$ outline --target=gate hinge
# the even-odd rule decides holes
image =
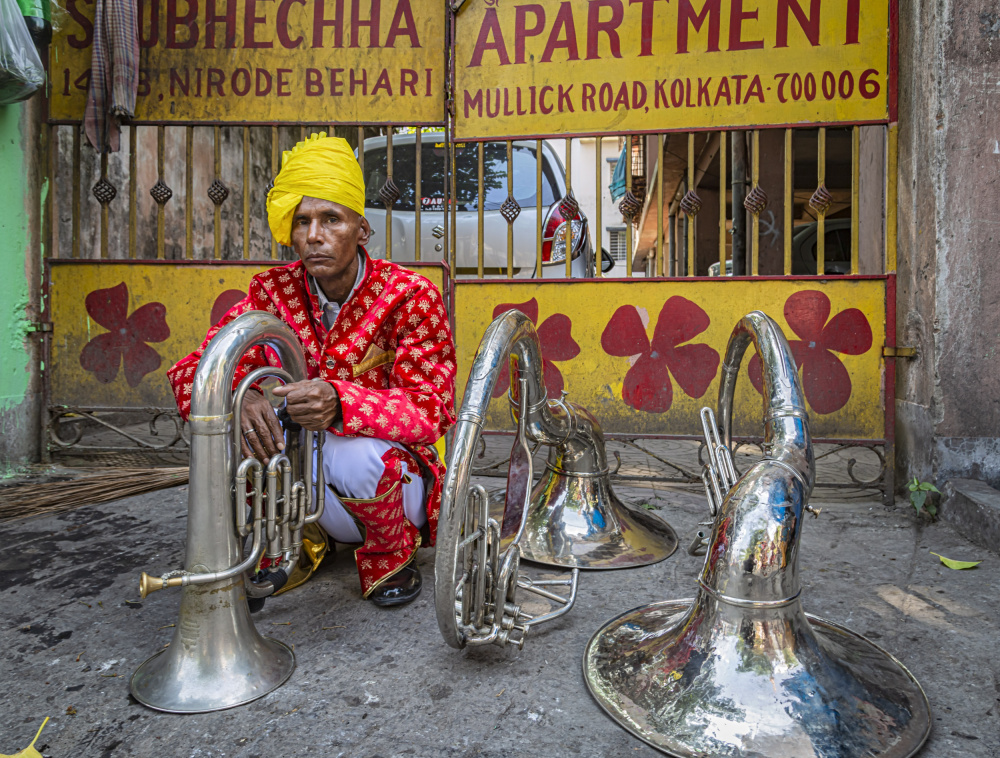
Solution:
[[[913,358],[917,357],[917,350],[915,347],[899,346],[883,346],[883,356],[889,358]]]
[[[29,333],[38,333],[53,332],[53,323],[51,322],[39,321],[41,322],[31,322],[28,326],[26,330]]]

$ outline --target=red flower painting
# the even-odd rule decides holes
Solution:
[[[166,307],[160,302],[147,303],[128,315],[129,297],[127,285],[123,282],[114,287],[92,291],[86,296],[85,305],[90,318],[108,331],[93,338],[84,347],[80,356],[80,362],[84,369],[93,373],[99,382],[107,384],[114,380],[123,364],[125,379],[130,387],[137,387],[143,377],[159,368],[161,361],[160,355],[146,342],[164,342],[171,334],[165,318]]]
[[[872,348],[873,338],[870,324],[862,311],[856,308],[845,309],[830,319],[831,305],[829,297],[823,292],[810,290],[798,292],[789,297],[784,306],[784,314],[789,327],[801,339],[788,341],[797,365],[802,371],[803,391],[812,410],[821,415],[834,413],[846,405],[852,393],[852,382],[846,367],[835,354],[862,355]],[[755,354],[748,365],[748,375],[753,386],[762,393],[761,361]]]
[[[637,309],[631,305],[618,308],[602,333],[601,344],[607,354],[620,357],[637,357],[625,377],[622,398],[629,407],[649,413],[664,413],[671,407],[673,399],[672,376],[682,391],[691,398],[699,398],[704,395],[717,373],[720,357],[717,351],[705,344],[685,344],[706,330],[711,322],[707,313],[695,303],[680,296],[673,296],[661,308],[651,341],[647,336],[645,327]]]
[[[538,327],[538,303],[534,297],[530,301],[519,304],[501,304],[495,307],[493,313],[493,319],[511,309],[522,311],[537,327],[537,332],[542,349],[544,381],[549,399],[560,397],[565,384],[561,373],[553,361],[568,361],[580,354],[580,348],[571,335],[572,324],[570,318],[563,314],[553,314]],[[509,369],[505,360],[491,397],[498,398],[509,390]]]
[[[215,300],[210,315],[210,326],[215,326],[232,307],[246,298],[246,292],[236,289],[229,289],[222,292]]]

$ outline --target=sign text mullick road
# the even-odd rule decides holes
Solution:
[[[137,121],[343,123],[360,122],[420,124],[443,123],[445,70],[444,9],[436,0],[139,0],[140,28],[140,64],[136,117]],[[89,80],[94,32],[92,0],[66,0],[68,21],[53,41],[50,56],[51,95],[50,116],[53,120],[78,120],[83,117]]]
[[[458,14],[456,40],[456,137],[462,139],[815,123],[878,122],[888,120],[889,84],[889,0],[613,0],[516,2],[511,0],[469,0]]]

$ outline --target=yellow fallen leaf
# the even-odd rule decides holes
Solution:
[[[0,754],[0,758],[43,758],[41,754],[33,747],[37,741],[49,718],[50,717],[46,717],[31,743],[23,750],[13,755]]]
[[[937,556],[940,560],[942,564],[951,569],[958,570],[970,569],[979,565],[983,561],[960,561],[947,558],[937,553],[931,552],[931,554]]]

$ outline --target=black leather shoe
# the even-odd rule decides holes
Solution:
[[[422,583],[421,575],[418,568],[412,565],[404,568],[380,585],[368,598],[374,604],[381,607],[388,607],[404,605],[414,600],[421,593]]]

